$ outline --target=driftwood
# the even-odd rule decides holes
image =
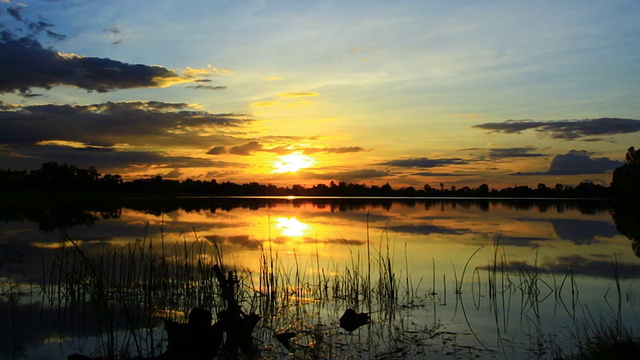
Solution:
[[[208,310],[197,308],[192,309],[189,315],[188,323],[179,323],[169,320],[165,320],[165,329],[167,333],[168,343],[167,351],[156,357],[139,357],[130,359],[143,360],[172,360],[176,359],[205,360],[213,359],[220,350],[224,351],[227,358],[236,356],[239,351],[248,352],[252,351],[252,333],[260,318],[257,314],[245,314],[242,310],[240,305],[236,299],[236,286],[239,282],[236,275],[232,272],[225,276],[222,270],[218,265],[214,265],[214,272],[221,289],[222,295],[226,305],[226,309],[218,313],[218,320],[212,325],[212,313]],[[94,358],[79,354],[68,355],[68,360],[100,360],[103,358]],[[227,339],[223,341],[225,333]]]

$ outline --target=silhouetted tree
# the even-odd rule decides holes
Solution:
[[[477,192],[478,196],[487,196],[489,193],[489,187],[488,185],[483,183],[478,187]]]
[[[631,246],[635,255],[640,257],[640,223],[639,219],[640,209],[640,204],[632,201],[619,201],[614,204],[612,217],[619,232],[631,240]]]
[[[619,199],[632,200],[636,200],[640,199],[640,149],[636,150],[633,146],[628,149],[625,159],[626,163],[614,170],[612,180],[611,189],[614,196]]]
[[[47,162],[40,169],[29,171],[0,170],[0,190],[9,191],[37,190],[39,193],[43,191],[66,192],[101,192],[116,193],[120,195],[131,194],[147,194],[166,198],[177,195],[252,196],[284,196],[288,195],[309,196],[350,196],[354,197],[369,196],[385,197],[396,196],[416,197],[423,196],[448,196],[469,197],[473,196],[516,197],[550,197],[563,198],[578,197],[601,198],[609,196],[609,188],[589,182],[580,183],[577,187],[556,184],[553,189],[542,183],[533,188],[526,186],[517,186],[491,190],[487,184],[482,184],[476,188],[466,186],[445,188],[445,183],[439,183],[440,189],[426,184],[420,189],[409,186],[395,189],[388,183],[381,186],[331,181],[329,185],[318,184],[308,188],[303,185],[295,185],[291,187],[281,187],[271,184],[265,185],[254,182],[240,184],[227,181],[219,183],[214,179],[209,181],[187,179],[182,181],[166,179],[160,176],[123,181],[120,175],[107,174],[102,177],[93,166],[85,169],[72,165]],[[622,198],[629,198],[629,194],[640,191],[640,153],[632,147],[627,155],[627,163],[615,171],[613,182],[618,188]]]
[[[381,187],[381,195],[384,196],[391,196],[393,190],[390,184],[388,182]]]

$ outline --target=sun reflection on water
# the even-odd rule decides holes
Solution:
[[[281,231],[283,235],[291,237],[300,237],[305,235],[310,228],[310,226],[300,221],[294,217],[280,217],[275,219],[276,223],[276,228]]]

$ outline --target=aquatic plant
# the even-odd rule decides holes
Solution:
[[[146,236],[124,245],[93,244],[62,234],[57,257],[46,269],[41,287],[45,305],[56,308],[64,324],[60,338],[86,338],[87,333],[94,334],[95,342],[77,345],[78,352],[115,359],[130,356],[157,356],[166,350],[167,340],[162,328],[163,319],[183,323],[191,308],[204,308],[215,314],[229,308],[229,293],[243,313],[258,313],[262,319],[253,333],[257,357],[331,358],[336,357],[421,357],[436,353],[473,357],[514,352],[512,321],[519,320],[528,328],[528,352],[540,358],[562,347],[557,342],[557,336],[543,328],[540,307],[549,303],[565,311],[578,327],[580,304],[576,281],[570,268],[560,282],[553,273],[550,281],[534,256],[532,265],[510,262],[500,243],[500,234],[495,237],[489,263],[483,266],[474,259],[484,248],[480,247],[468,255],[459,279],[454,265],[455,317],[459,310],[467,329],[453,328],[436,316],[438,308],[447,306],[447,277],[443,272],[441,290],[436,289],[436,260],[432,259],[431,289],[420,290],[421,277],[415,280],[409,267],[405,245],[404,264],[396,261],[396,245],[391,230],[384,228],[378,241],[372,241],[367,230],[365,247],[349,247],[349,260],[342,265],[331,262],[321,265],[319,251],[304,255],[294,251],[284,257],[269,239],[258,246],[257,271],[227,264],[220,244],[195,232],[182,233],[178,239],[153,239]],[[487,334],[479,334],[470,320],[470,311],[481,311],[484,306],[493,316],[497,346],[487,343]],[[368,318],[348,331],[338,326],[339,320],[347,308]],[[219,274],[224,274],[233,290],[225,295],[220,285]],[[617,309],[622,301],[620,280],[616,275]],[[82,329],[82,320],[89,317],[95,318],[89,329]],[[432,321],[417,320],[418,314],[424,315],[430,308]],[[588,345],[586,339],[574,345],[577,350]],[[474,308],[464,305],[470,299]]]

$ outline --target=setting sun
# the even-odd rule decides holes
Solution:
[[[279,161],[278,161],[273,164],[274,168],[273,172],[275,173],[296,172],[302,169],[307,168],[311,166],[315,163],[314,159],[299,152],[294,152],[288,155],[278,156]]]

